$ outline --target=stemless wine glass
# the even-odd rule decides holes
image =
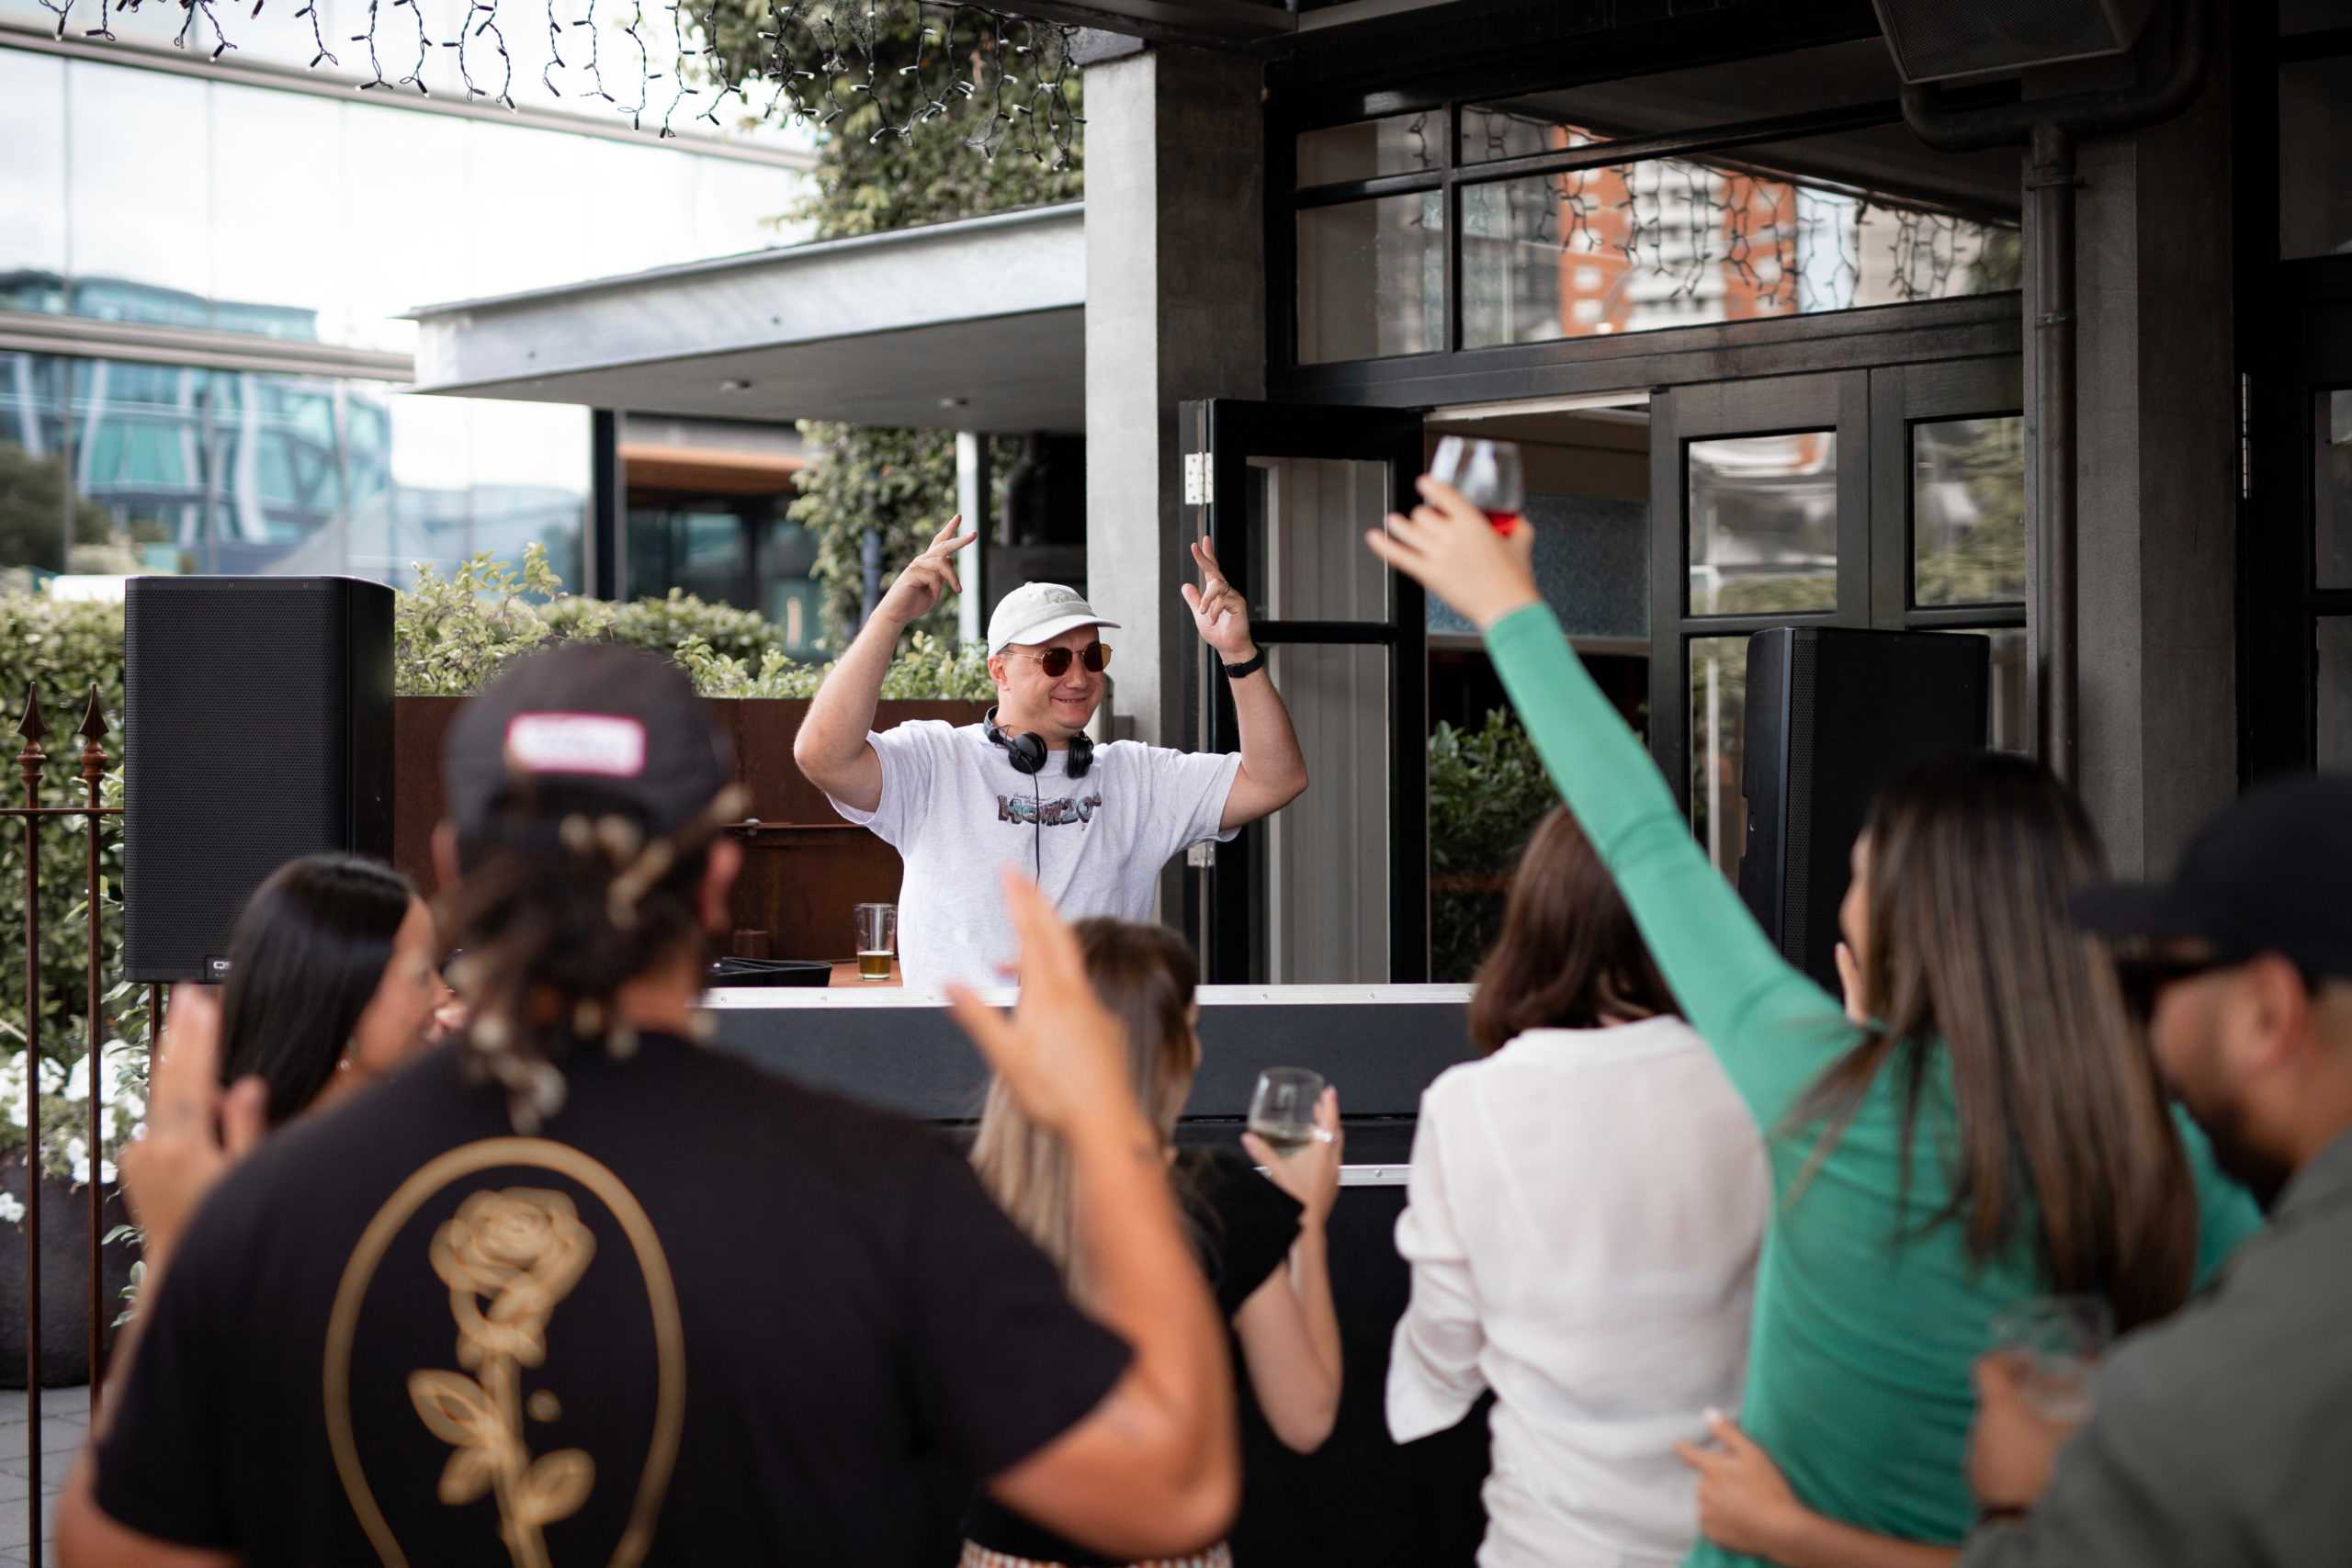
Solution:
[[[2107,1301],[2090,1295],[2052,1295],[2030,1298],[2002,1310],[1993,1320],[1991,1333],[1995,1351],[2021,1359],[2025,1371],[2023,1393],[2034,1408],[2050,1421],[2078,1424],[2093,1414],[2093,1382],[2099,1359],[2114,1336],[2113,1317]]]
[[[1449,435],[1441,440],[1432,461],[1431,477],[1454,488],[1469,503],[1481,509],[1498,532],[1508,536],[1521,524],[1525,502],[1524,478],[1519,449],[1513,443]]]
[[[1278,1066],[1262,1071],[1256,1083],[1248,1117],[1248,1128],[1280,1155],[1288,1156],[1330,1135],[1316,1122],[1315,1109],[1327,1087],[1323,1077],[1312,1070]]]

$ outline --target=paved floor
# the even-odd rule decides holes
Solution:
[[[0,1568],[30,1568],[31,1511],[31,1435],[28,1416],[28,1396],[23,1391],[0,1391]],[[40,1441],[44,1548],[56,1493],[62,1490],[69,1465],[86,1437],[89,1403],[87,1388],[43,1390]],[[44,1549],[42,1562],[53,1561]]]

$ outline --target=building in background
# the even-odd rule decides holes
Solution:
[[[95,5],[65,29],[41,0],[0,1],[0,568],[24,572],[345,572],[403,585],[420,562],[445,571],[480,551],[511,560],[538,544],[571,587],[616,582],[623,563],[594,560],[594,416],[575,405],[415,395],[412,307],[758,249],[792,237],[780,222],[806,192],[806,141],[736,125],[732,104],[709,121],[707,94],[658,99],[677,135],[590,96],[590,38],[507,38],[514,110],[495,107],[500,56],[460,28],[466,0],[434,0],[392,13],[412,52],[416,29],[469,45],[383,60],[384,90],[371,90],[365,4],[322,0],[315,42],[308,21],[221,19],[234,49],[215,54],[214,9],[113,16],[114,43],[88,41]],[[673,584],[791,618],[808,561],[772,520],[799,457],[794,428],[666,421],[648,437],[668,478],[627,506],[629,591],[660,593]],[[757,541],[749,580],[716,570],[707,506],[715,494],[744,520],[730,548]],[[599,26],[598,47],[613,61],[646,43],[673,73],[675,43],[614,15]],[[422,86],[396,84],[421,59]]]

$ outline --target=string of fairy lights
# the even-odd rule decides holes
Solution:
[[[910,137],[933,124],[987,159],[1009,151],[1057,168],[1071,163],[1082,118],[1078,111],[1079,68],[1071,49],[1077,29],[960,0],[764,0],[745,42],[723,52],[719,0],[541,0],[546,54],[537,81],[548,98],[600,101],[637,128],[670,137],[693,121],[721,128],[729,110],[747,119],[797,122],[834,131],[869,103],[876,112],[857,121],[868,142]],[[224,21],[230,0],[39,0],[55,17],[56,36],[117,41],[116,22],[148,9],[180,12],[172,43],[181,49],[209,45],[214,61],[241,47],[229,30],[295,24],[308,30],[309,69],[344,68],[339,44],[366,65],[356,90],[432,95],[428,78],[437,59],[452,63],[465,98],[514,109],[518,64],[507,29],[542,28],[531,0],[469,0],[439,37],[422,0],[367,0],[364,30],[340,36],[320,0],[265,18],[266,0]]]

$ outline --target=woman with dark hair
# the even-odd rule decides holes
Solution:
[[[1781,956],[1702,852],[1643,747],[1585,672],[1533,586],[1528,530],[1505,540],[1452,489],[1424,478],[1423,504],[1367,543],[1480,626],[1501,677],[1566,800],[1611,870],[1663,974],[1765,1134],[1776,1200],[1758,1272],[1743,1432],[1722,1421],[1723,1451],[1687,1445],[1685,1460],[1702,1472],[1702,1563],[1722,1563],[1742,1551],[1794,1564],[1933,1561],[1964,1536],[1975,1515],[1963,1472],[1976,1363],[2002,1308],[2052,1291],[2102,1296],[2125,1328],[2170,1312],[2259,1222],[2249,1199],[2216,1174],[2203,1138],[2168,1106],[2153,1066],[2130,1028],[2111,963],[2066,917],[2066,895],[2099,874],[2100,852],[2079,807],[2042,769],[2017,759],[1973,757],[1924,771],[1885,793],[1861,838],[1841,922],[1858,976],[1860,1021]],[[1710,1512],[1709,1486],[1755,1449],[1748,1436],[1781,1461],[1806,1528],[1785,1538]]]
[[[424,1046],[435,1011],[448,997],[436,970],[439,953],[433,915],[404,876],[381,863],[345,855],[317,854],[285,864],[254,892],[232,930],[221,1010],[220,1070],[224,1086],[252,1076],[266,1086],[268,1124],[280,1125],[313,1105],[391,1072]]]
[[[1684,1021],[1602,863],[1567,811],[1555,807],[1532,834],[1513,877],[1500,937],[1478,973],[1469,1025],[1484,1059],[1448,1069],[1423,1095],[1397,1247],[1413,1270],[1411,1302],[1396,1332],[1387,1385],[1388,1426],[1400,1443],[1454,1426],[1489,1387],[1496,1393],[1481,1568],[1672,1568],[1695,1542],[1693,1481],[1675,1458],[1674,1442],[1703,1435],[1702,1410],[1737,1404],[1746,1359],[1749,1304],[1770,1192],[1760,1136],[1708,1045]]]
[[[1341,1151],[1336,1092],[1327,1089],[1315,1114],[1325,1137],[1285,1157],[1249,1134],[1244,1146],[1267,1173],[1263,1179],[1238,1156],[1175,1149],[1173,1133],[1200,1061],[1195,960],[1181,937],[1162,927],[1090,917],[1072,926],[1096,996],[1124,1027],[1130,1084],[1160,1145],[1243,1373],[1245,1426],[1253,1406],[1282,1445],[1302,1454],[1319,1449],[1334,1424],[1340,1390],[1341,1350],[1325,1248],[1325,1224],[1337,1196]],[[971,1157],[983,1184],[1017,1224],[1062,1269],[1076,1300],[1088,1300],[1088,1261],[1079,1245],[1069,1158],[1063,1142],[1030,1119],[1001,1079],[992,1082]],[[1127,1561],[1091,1554],[982,1495],[967,1517],[964,1568],[1019,1568],[1046,1563],[1082,1568]],[[1181,1561],[1203,1568],[1231,1564],[1231,1552],[1222,1544]]]

